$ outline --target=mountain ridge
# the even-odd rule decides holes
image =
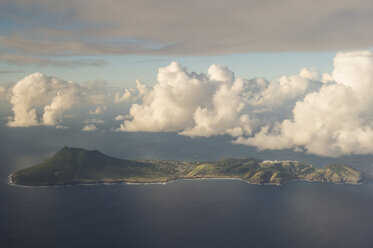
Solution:
[[[302,179],[315,182],[349,183],[354,184],[361,183],[371,179],[362,172],[354,168],[338,163],[319,168],[315,168],[310,164],[303,162],[286,160],[282,161],[261,160],[253,158],[224,158],[214,162],[196,162],[161,160],[130,160],[111,157],[97,150],[88,150],[81,148],[73,148],[65,146],[53,156],[34,166],[13,173],[9,176],[10,182],[14,184],[34,186],[39,185],[64,185],[73,184],[125,182],[130,183],[146,183],[165,182],[178,179],[213,178],[232,178],[239,179],[252,184],[274,184],[279,185],[290,181]]]

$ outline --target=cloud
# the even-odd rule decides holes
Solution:
[[[324,73],[322,76],[321,82],[325,83],[332,82],[334,81],[332,76],[328,73]]]
[[[211,98],[211,87],[214,87],[214,84],[209,83],[207,78],[204,75],[190,74],[176,62],[172,62],[168,67],[159,69],[158,76],[158,83],[154,86],[152,91],[145,96],[142,104],[133,104],[130,110],[130,115],[133,120],[126,120],[120,128],[121,131],[150,131],[154,132],[171,131],[180,131],[193,124],[193,114],[198,106],[207,104],[207,99]]]
[[[59,129],[63,129],[61,130],[65,129],[69,129],[68,128],[67,126],[59,125],[58,125],[54,128]]]
[[[158,82],[144,94],[141,101],[132,105],[128,116],[117,118],[125,120],[118,130],[132,132],[140,131],[157,132],[177,132],[182,135],[194,137],[199,136],[208,137],[214,135],[229,135],[235,138],[234,143],[254,146],[261,150],[268,149],[291,149],[317,155],[334,157],[346,154],[369,154],[373,152],[373,108],[372,88],[373,82],[373,53],[369,51],[338,52],[334,59],[334,68],[331,74],[323,74],[321,81],[316,70],[303,68],[298,75],[284,76],[275,80],[268,81],[262,78],[248,80],[235,77],[234,73],[224,66],[213,65],[208,69],[207,74],[190,72],[175,61],[165,68],[160,68],[157,76]]]
[[[97,129],[95,125],[91,124],[89,124],[85,125],[82,129],[82,131],[89,132],[96,131]]]
[[[118,115],[113,119],[116,121],[122,121],[128,118],[127,116],[123,115]]]
[[[286,119],[279,123],[264,127],[252,137],[246,138],[241,137],[236,140],[236,143],[256,146],[260,149],[281,149],[302,148],[309,153],[325,156],[339,156],[345,154],[365,154],[373,152],[373,143],[371,142],[373,137],[373,111],[371,107],[373,103],[372,93],[373,77],[373,54],[368,51],[357,51],[353,52],[339,53],[334,57],[334,69],[332,75],[332,79],[337,83],[331,84],[326,84],[318,91],[307,94],[304,99],[296,103],[293,109],[293,114],[291,118]]]
[[[35,64],[39,66],[46,66],[65,67],[76,68],[74,67],[90,66],[101,67],[107,65],[107,62],[103,60],[99,59],[83,59],[71,61],[69,60],[57,60],[53,59],[36,57],[32,56],[25,56],[9,54],[3,54],[5,55],[0,55],[0,60],[4,61],[11,64],[20,65],[26,65]],[[16,72],[12,72],[10,73],[14,73]]]
[[[100,119],[88,119],[83,122],[85,123],[100,124],[102,124],[106,122]]]
[[[22,73],[22,71],[12,70],[0,70],[0,74],[11,74]]]
[[[4,84],[0,84],[0,100],[8,100],[10,99],[11,91],[11,90],[14,85],[13,83],[2,83]]]
[[[96,107],[96,108],[97,109],[89,111],[89,114],[92,115],[99,115],[107,111],[107,107],[105,106],[100,106]]]
[[[166,55],[209,55],[250,52],[315,51],[362,48],[371,46],[373,39],[373,32],[369,26],[373,21],[373,5],[371,1],[362,0],[350,1],[319,0],[306,2],[289,0],[267,2],[263,1],[253,1],[227,0],[218,2],[209,0],[203,2],[195,0],[185,1],[159,0],[156,5],[151,1],[120,1],[114,0],[100,1],[66,0],[58,4],[54,1],[34,0],[3,0],[0,5],[0,13],[3,18],[4,25],[16,22],[16,26],[8,25],[6,36],[0,37],[0,44],[8,50],[13,50],[20,54],[45,55],[49,56],[127,54]],[[53,18],[53,22],[44,21]]]
[[[268,111],[268,106],[275,106],[280,107],[305,95],[307,91],[322,83],[314,83],[310,78],[314,79],[316,77],[313,70],[303,69],[300,74],[273,81],[267,81],[263,79],[246,80],[241,78],[236,78],[233,72],[226,67],[218,65],[213,65],[209,67],[207,74],[188,73],[187,69],[176,62],[172,62],[168,67],[158,69],[157,84],[151,88],[145,87],[141,90],[142,86],[138,81],[137,89],[127,89],[124,99],[138,99],[139,94],[142,101],[131,106],[130,113],[118,130],[132,132],[142,131],[151,132],[179,132],[179,134],[193,137],[198,136],[208,137],[214,135],[222,135],[227,134],[234,137],[251,135],[253,130],[260,124],[255,116],[255,111],[259,112],[264,110]]]
[[[140,99],[145,96],[148,92],[149,90],[147,85],[140,82],[140,80],[136,80],[136,89],[130,88],[129,89],[125,89],[125,91],[122,95],[118,93],[115,94],[115,98],[114,102],[116,103],[125,102],[129,101],[134,102]]]
[[[373,53],[369,51],[338,52],[334,59],[334,70],[330,73],[324,73],[320,78],[316,69],[303,69],[296,75],[283,76],[272,81],[261,78],[247,79],[236,77],[235,73],[222,65],[211,65],[205,73],[190,72],[176,61],[158,70],[157,83],[153,86],[148,86],[137,80],[135,89],[121,90],[109,88],[102,82],[91,82],[79,84],[38,73],[31,74],[9,88],[0,88],[0,92],[10,92],[10,101],[14,115],[10,119],[8,123],[9,127],[45,125],[61,126],[61,120],[66,117],[65,112],[75,106],[87,104],[93,114],[100,114],[107,110],[111,120],[93,118],[84,117],[79,123],[85,123],[84,131],[96,129],[96,124],[113,122],[112,117],[116,116],[114,120],[123,122],[112,130],[128,132],[176,132],[182,135],[193,137],[208,137],[216,135],[227,135],[232,137],[232,142],[256,147],[260,150],[269,149],[291,149],[323,156],[338,156],[346,154],[373,154],[373,108],[372,88],[373,80]],[[130,109],[119,113],[118,108],[122,106],[114,103],[124,101],[130,104]],[[89,114],[86,108],[83,113]]]
[[[215,91],[207,106],[198,106],[193,114],[194,126],[190,128],[186,127],[184,131],[180,132],[180,134],[190,136],[203,136],[208,137],[214,135],[220,135],[227,134],[234,136],[248,135],[252,132],[251,128],[253,121],[250,119],[248,114],[244,114],[243,109],[245,108],[245,104],[241,97],[244,87],[244,81],[239,79],[235,81],[233,74],[226,68],[220,67],[219,70],[215,70],[216,66],[211,66],[208,72],[211,80],[218,80],[221,82],[230,82],[221,84]],[[210,70],[212,67],[214,70]]]
[[[261,84],[264,85],[259,94],[254,94],[256,98],[251,99],[250,103],[255,106],[282,106],[285,102],[289,103],[302,97],[309,91],[313,91],[322,85],[316,81],[319,78],[315,69],[311,69],[303,68],[298,75],[287,76],[283,76],[280,78],[271,82],[265,82]]]
[[[58,125],[62,118],[64,112],[76,105],[84,103],[90,103],[102,97],[96,92],[101,89],[93,89],[68,81],[63,80],[56,77],[49,77],[41,73],[34,73],[17,82],[11,90],[10,102],[12,105],[12,110],[14,114],[10,119],[7,125],[10,127],[25,127],[41,125]]]
[[[37,63],[44,64],[47,60],[36,56],[79,56],[116,55],[120,54],[124,55],[141,54],[145,55],[152,54],[154,55],[162,53],[168,46],[139,39],[133,42],[132,38],[128,38],[127,41],[114,43],[109,41],[105,41],[97,43],[78,40],[64,40],[56,41],[53,33],[50,39],[39,40],[41,38],[32,39],[34,38],[27,39],[17,36],[18,37],[6,36],[0,36],[0,45],[9,48],[10,51],[15,51],[18,53],[4,55],[3,59],[11,63],[20,64]],[[84,60],[72,61],[73,64],[85,64],[93,63],[93,65],[107,65],[104,60],[91,61],[91,62]],[[49,60],[56,65],[69,66],[71,65],[60,60]],[[29,55],[27,56],[17,55],[20,53]]]

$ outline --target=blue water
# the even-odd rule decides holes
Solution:
[[[373,184],[357,185],[344,185],[298,182],[294,182],[279,186],[258,186],[232,180],[210,180],[176,181],[163,185],[127,185],[123,184],[61,187],[15,187],[7,184],[7,176],[13,171],[34,165],[47,158],[65,145],[94,149],[98,149],[110,155],[123,158],[144,158],[214,160],[224,157],[250,156],[265,159],[290,159],[310,162],[317,166],[322,166],[335,162],[342,162],[363,170],[369,173],[373,172],[373,156],[352,156],[335,159],[329,158],[321,158],[291,151],[256,152],[254,148],[233,145],[224,137],[215,137],[208,139],[192,139],[171,134],[159,134],[103,133],[67,135],[53,129],[5,129],[0,128],[0,248],[25,247],[30,248],[55,247],[59,248],[86,247],[159,247],[164,248],[235,247],[276,247],[308,247],[369,248],[373,247]]]
[[[233,180],[214,180],[181,180],[162,185],[127,185],[123,184],[105,185],[54,187],[20,187],[2,184],[0,198],[1,206],[0,221],[0,247],[368,247],[373,247],[373,185],[344,185],[298,182],[289,183],[282,186],[256,186]]]

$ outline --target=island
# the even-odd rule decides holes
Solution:
[[[129,183],[153,183],[166,182],[178,179],[219,178],[239,179],[251,184],[272,184],[277,185],[296,180],[306,180],[314,182],[324,182],[357,184],[370,180],[368,176],[362,172],[351,167],[337,163],[321,168],[316,168],[309,163],[296,161],[278,161],[260,160],[253,158],[225,158],[218,161],[212,162],[178,161],[143,159],[139,160],[130,160],[114,158],[106,155],[97,150],[87,150],[80,148],[74,148],[64,147],[52,157],[35,166],[17,171],[9,176],[10,183],[20,185],[37,186],[106,183],[124,182]]]

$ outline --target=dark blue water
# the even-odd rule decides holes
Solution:
[[[296,247],[373,248],[373,184],[359,185],[343,185],[297,182],[289,183],[282,186],[257,186],[231,180],[209,180],[177,181],[164,185],[127,185],[123,184],[61,187],[15,187],[7,184],[7,176],[12,172],[38,163],[51,155],[65,145],[94,149],[98,149],[110,155],[123,158],[142,158],[215,160],[224,157],[249,156],[266,159],[290,159],[306,161],[320,166],[339,161],[371,173],[373,172],[373,156],[353,156],[336,159],[317,157],[291,151],[279,152],[257,152],[252,148],[232,145],[225,137],[215,137],[208,139],[191,139],[173,134],[157,134],[101,133],[68,135],[53,129],[8,129],[0,127],[0,248],[25,247],[29,248],[56,247],[66,248],[77,247],[180,247],[191,248],[206,247]]]
[[[2,184],[0,198],[1,206],[0,221],[0,247],[191,247],[373,247],[373,185],[344,185],[298,182],[289,183],[282,186],[256,186],[233,180],[180,180],[164,185],[127,185],[123,184],[61,187],[19,187]]]

